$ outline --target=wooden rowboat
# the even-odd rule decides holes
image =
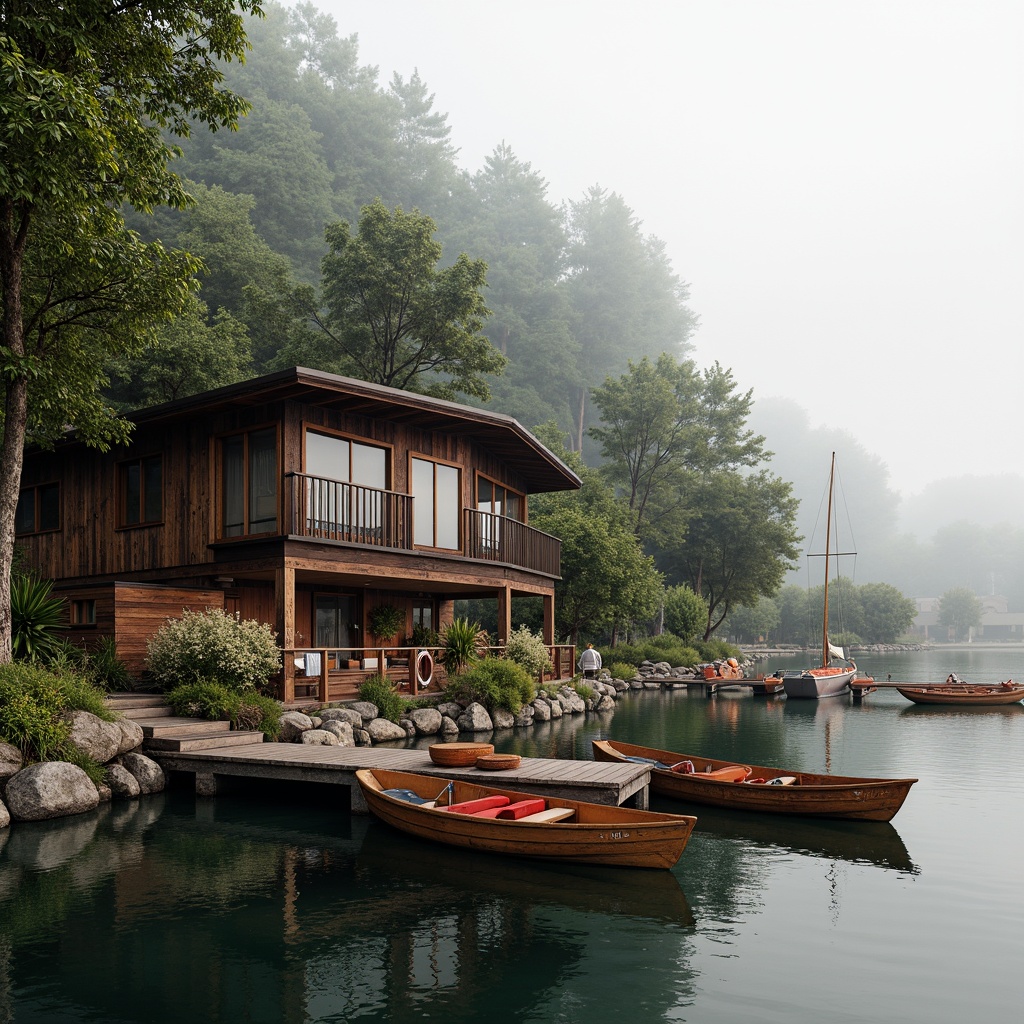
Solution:
[[[481,851],[567,863],[669,869],[678,861],[696,822],[695,817],[536,796],[459,781],[380,769],[357,770],[356,777],[370,811],[387,824],[420,838]]]
[[[1024,684],[1015,684],[1011,680],[1000,684],[982,685],[957,683],[946,686],[896,687],[900,694],[917,704],[981,706],[993,706],[1019,703],[1024,697]]]
[[[880,779],[817,774],[760,766],[747,766],[691,754],[678,753],[610,740],[594,740],[593,747],[595,761],[632,761],[651,762],[651,788],[654,793],[670,798],[738,810],[852,820],[890,821],[899,810],[916,779]],[[737,768],[746,769],[745,774],[736,782]],[[684,770],[688,764],[697,770],[690,772]]]

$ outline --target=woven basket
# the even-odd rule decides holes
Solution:
[[[519,767],[521,760],[520,755],[508,754],[492,754],[478,756],[475,763],[478,769],[494,771],[500,771],[513,769]]]
[[[429,748],[429,757],[434,764],[446,767],[466,767],[473,766],[481,755],[493,754],[494,749],[493,744],[465,742],[431,744]]]

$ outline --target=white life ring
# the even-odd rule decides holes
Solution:
[[[416,657],[416,681],[418,687],[428,687],[432,680],[433,666],[433,660],[429,651],[425,650],[421,650]]]

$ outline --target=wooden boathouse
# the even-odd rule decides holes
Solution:
[[[129,445],[101,453],[70,435],[53,450],[27,450],[15,530],[29,566],[54,583],[54,594],[67,600],[69,638],[86,648],[109,636],[134,676],[143,675],[147,640],[167,618],[210,607],[272,625],[284,654],[278,694],[285,703],[351,698],[366,677],[379,670],[415,694],[423,687],[439,689],[428,638],[452,618],[456,598],[489,598],[497,601],[499,647],[511,631],[511,601],[517,594],[538,597],[543,605],[543,632],[558,678],[574,674],[574,649],[554,642],[554,587],[560,571],[560,541],[528,525],[530,494],[579,488],[580,479],[514,419],[496,413],[309,369],[293,368],[130,414],[133,429]],[[372,632],[385,606],[398,624],[389,636]]]

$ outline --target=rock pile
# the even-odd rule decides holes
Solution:
[[[81,813],[94,809],[102,802],[117,798],[132,798],[164,789],[166,782],[163,770],[151,759],[137,752],[143,741],[143,731],[137,723],[128,719],[107,722],[86,711],[75,711],[68,716],[71,729],[70,739],[81,751],[106,767],[105,782],[97,787],[82,768],[68,762],[52,761],[25,765],[20,749],[0,741],[0,828],[7,827],[12,821],[36,821]]]

